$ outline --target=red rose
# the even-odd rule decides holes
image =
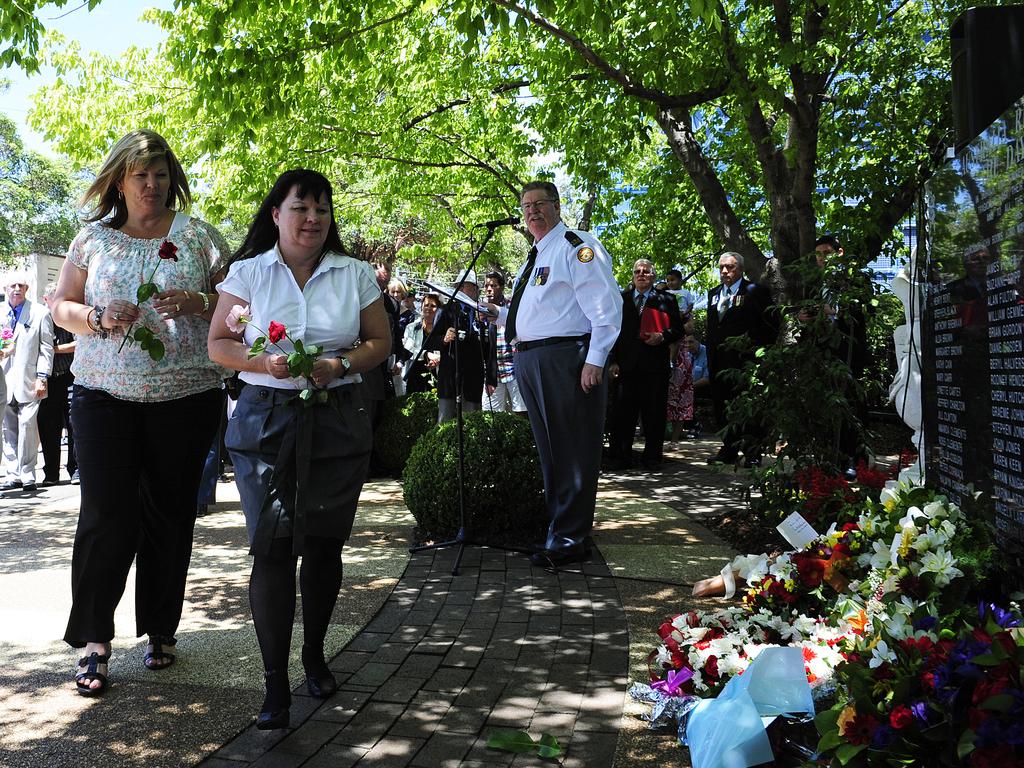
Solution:
[[[711,679],[717,679],[719,676],[717,661],[717,657],[712,655],[707,658],[704,667],[704,674]]]
[[[178,250],[177,246],[167,239],[160,245],[159,252],[159,257],[162,259],[167,259],[175,261],[178,261],[176,254]]]
[[[268,332],[269,340],[273,343],[277,343],[285,337],[286,333],[286,326],[275,321],[271,321],[269,325]]]
[[[892,727],[897,730],[901,730],[911,725],[914,721],[914,716],[912,710],[906,705],[901,704],[896,706],[890,714],[889,722]]]
[[[976,705],[980,705],[990,698],[1003,692],[1009,685],[1009,679],[1005,676],[998,676],[993,679],[986,677],[978,682],[972,694],[972,704]]]

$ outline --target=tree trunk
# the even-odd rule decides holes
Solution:
[[[656,119],[667,137],[670,147],[687,172],[698,194],[713,229],[727,250],[736,251],[744,256],[747,274],[754,279],[760,278],[766,259],[760,247],[750,236],[730,205],[727,195],[714,169],[708,162],[692,130],[692,121],[688,110],[681,108],[668,110],[662,109],[657,112]]]

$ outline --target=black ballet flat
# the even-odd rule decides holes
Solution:
[[[307,679],[307,690],[312,697],[320,699],[326,699],[334,695],[337,690],[337,683],[332,673],[327,666],[322,650],[317,650],[304,644],[302,648],[302,660]]]
[[[270,671],[265,673],[266,688],[267,692],[261,710],[256,717],[256,727],[260,730],[271,730],[288,728],[290,724],[290,703],[291,697],[286,672]]]

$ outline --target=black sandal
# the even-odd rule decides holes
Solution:
[[[145,654],[144,661],[144,666],[151,671],[157,671],[165,669],[173,665],[176,659],[176,654],[165,649],[176,647],[176,638],[157,635],[151,635],[148,643],[152,649]]]
[[[84,671],[78,672],[75,676],[75,681],[78,693],[83,696],[90,697],[98,696],[105,692],[109,686],[107,674],[107,668],[111,653],[101,654],[93,651],[89,656],[81,658],[78,663],[78,667],[85,667]],[[99,681],[100,685],[94,689],[89,685],[94,681]],[[104,668],[102,673],[99,669],[100,665]]]

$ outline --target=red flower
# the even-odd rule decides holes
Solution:
[[[178,250],[177,246],[167,239],[160,245],[159,252],[159,257],[162,259],[168,259],[176,262],[178,260],[176,254]]]
[[[971,768],[1019,768],[1020,763],[1016,756],[1016,750],[1002,747],[989,747],[976,749],[971,754]]]
[[[286,333],[286,326],[275,321],[271,321],[269,325],[268,332],[269,340],[273,343],[277,343],[285,337]]]
[[[848,742],[855,745],[864,744],[869,744],[875,731],[879,724],[876,718],[870,714],[863,714],[857,713],[852,720],[846,727],[842,735],[845,737]]]
[[[889,721],[891,726],[898,731],[911,725],[914,721],[914,716],[912,710],[904,704],[901,704],[896,706],[890,714]]]
[[[988,633],[981,628],[975,627],[972,632],[972,638],[980,643],[990,643],[992,639]]]
[[[1004,674],[993,679],[988,677],[982,678],[977,684],[972,695],[972,704],[977,705],[981,704],[991,697],[999,694],[1007,688],[1009,684],[1009,680]]]
[[[719,675],[717,660],[717,657],[712,655],[707,658],[704,667],[704,674],[710,679],[718,679]]]
[[[807,587],[813,589],[819,586],[823,579],[825,572],[825,561],[811,555],[806,555],[801,553],[793,556],[792,560],[795,564],[801,580]]]

